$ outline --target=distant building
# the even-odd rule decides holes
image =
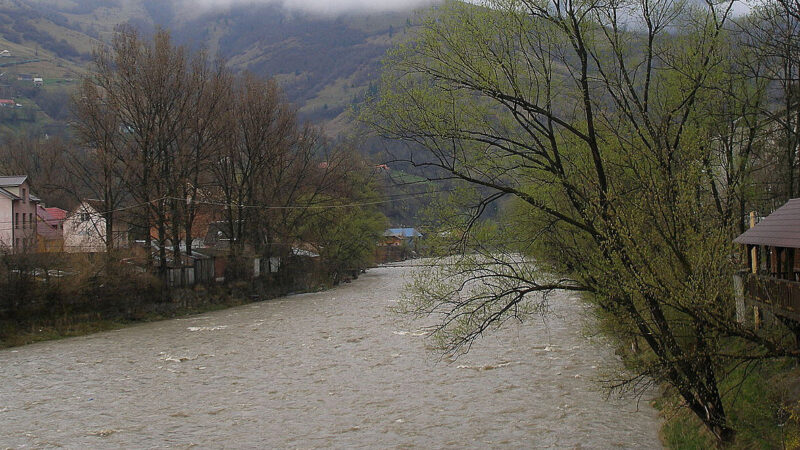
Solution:
[[[423,235],[414,228],[390,228],[385,231],[383,235],[384,237],[384,245],[393,246],[400,246],[405,245],[412,249],[416,248],[416,243]]]
[[[414,228],[391,228],[384,231],[383,238],[376,248],[375,258],[378,263],[383,263],[404,260],[417,255],[418,240],[424,236]]]
[[[33,80],[33,84],[40,87],[43,86],[43,78],[39,77],[34,77]]]
[[[107,239],[106,220],[102,213],[103,209],[102,203],[97,200],[84,200],[77,207],[67,214],[63,224],[64,250],[72,253],[87,252],[85,253],[105,252]],[[115,217],[112,233],[113,242],[115,247],[125,247],[128,243],[128,235],[127,224]]]
[[[7,49],[5,50],[0,51],[0,57],[12,57],[12,53],[8,50]]]
[[[17,104],[14,100],[10,99],[0,99],[0,107],[9,108],[13,108],[17,106]]]
[[[18,176],[0,176],[0,251],[19,253],[34,250],[37,236],[37,206],[40,200],[31,194],[27,176],[20,175]]]

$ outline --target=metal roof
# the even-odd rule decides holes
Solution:
[[[21,175],[15,176],[0,176],[0,187],[16,187],[22,184],[27,180],[27,176]]]
[[[389,236],[398,237],[410,238],[415,237],[420,237],[423,235],[414,228],[391,228],[384,231],[384,236],[389,237]]]
[[[800,248],[800,198],[790,200],[760,222],[736,238],[734,242],[741,244],[758,245],[765,245],[777,247],[792,248]]]

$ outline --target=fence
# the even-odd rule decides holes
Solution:
[[[800,282],[747,273],[743,275],[743,284],[745,296],[749,299],[772,306],[774,313],[791,319],[800,321]]]

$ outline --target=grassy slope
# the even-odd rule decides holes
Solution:
[[[91,50],[101,42],[110,38],[117,23],[130,22],[147,29],[159,24],[169,27],[178,41],[204,47],[212,54],[221,53],[235,70],[250,70],[260,75],[275,76],[285,87],[289,99],[296,104],[302,116],[325,126],[331,136],[352,128],[351,104],[361,100],[371,84],[377,81],[382,56],[389,47],[404,37],[411,12],[393,13],[349,14],[336,17],[321,17],[306,13],[286,11],[274,6],[251,6],[209,11],[175,11],[171,5],[151,0],[0,0],[0,21],[8,26],[0,26],[0,49],[8,48],[16,55],[35,57],[37,52],[42,61],[9,68],[8,74],[31,73],[55,80],[76,79],[87,72]],[[59,55],[47,48],[46,41],[63,40],[71,55]],[[42,43],[27,38],[24,31],[31,27],[37,30],[36,36]]]

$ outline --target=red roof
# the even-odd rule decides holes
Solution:
[[[6,99],[0,99],[0,104],[9,104],[14,105],[16,104],[14,100]]]
[[[62,221],[66,219],[67,211],[64,210],[56,207],[52,207],[48,208],[44,208],[49,214],[53,219],[57,220]]]

